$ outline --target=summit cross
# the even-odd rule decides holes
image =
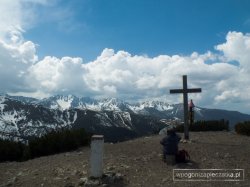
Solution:
[[[201,88],[193,88],[189,89],[187,86],[187,75],[183,75],[183,89],[174,89],[170,90],[170,94],[177,94],[182,93],[183,95],[183,100],[184,116],[184,137],[187,141],[189,138],[188,121],[188,93],[197,93],[202,92]]]

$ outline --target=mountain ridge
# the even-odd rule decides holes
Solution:
[[[41,100],[27,97],[18,96],[0,95],[0,133],[0,137],[17,140],[21,138],[26,140],[34,136],[40,136],[52,130],[57,130],[63,128],[84,128],[88,131],[94,133],[102,133],[109,137],[111,141],[121,141],[136,137],[155,133],[166,126],[165,120],[171,121],[176,120],[183,121],[183,104],[170,104],[163,101],[151,100],[132,104],[116,98],[95,99],[88,97],[78,97],[71,95],[57,95],[47,98]],[[241,121],[250,120],[250,115],[238,112],[216,109],[208,109],[199,107],[195,107],[195,120],[218,120],[222,119],[229,120],[230,129],[233,129],[234,125]]]

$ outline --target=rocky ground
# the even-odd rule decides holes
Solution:
[[[180,149],[186,149],[190,154],[191,158],[191,162],[186,164],[168,165],[161,160],[161,146],[159,142],[163,136],[158,135],[149,137],[145,137],[125,142],[114,144],[105,144],[104,165],[104,173],[107,175],[99,186],[141,186],[145,187],[162,186],[178,186],[182,187],[195,186],[211,186],[215,187],[219,186],[250,186],[250,137],[238,135],[230,132],[192,132],[190,135],[191,142],[187,143],[180,143]],[[89,163],[90,147],[85,147],[76,151],[38,158],[24,162],[12,162],[0,163],[0,187],[6,186],[25,187],[66,187],[83,186],[87,183],[91,186],[90,181],[86,179],[89,175]],[[244,169],[245,172],[244,181],[233,182],[228,181],[204,182],[191,181],[187,182],[173,181],[173,169],[180,169],[186,169],[192,168],[199,169]],[[96,182],[96,186],[101,181],[92,181],[92,187]],[[107,185],[110,181],[114,185]]]

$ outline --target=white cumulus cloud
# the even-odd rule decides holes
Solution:
[[[116,52],[112,49],[104,49],[102,53],[93,61],[84,64],[81,58],[65,57],[60,58],[47,56],[41,60],[37,60],[35,44],[30,41],[25,41],[19,32],[11,32],[9,42],[1,40],[0,44],[1,74],[1,91],[14,93],[25,92],[30,95],[33,91],[34,96],[43,95],[50,95],[60,93],[69,93],[79,95],[89,96],[120,97],[124,99],[129,98],[135,98],[139,99],[148,98],[157,98],[162,97],[174,102],[181,102],[180,96],[173,96],[169,94],[169,89],[182,87],[182,75],[188,75],[188,83],[189,87],[201,87],[204,91],[200,94],[189,95],[202,105],[214,107],[235,105],[236,102],[248,107],[248,102],[250,87],[248,83],[249,77],[248,65],[249,53],[250,53],[248,43],[250,36],[246,34],[233,32],[229,32],[226,38],[226,42],[218,45],[214,47],[223,53],[219,54],[209,52],[202,54],[195,52],[187,56],[175,55],[171,56],[167,55],[161,55],[151,58],[146,56],[132,55],[125,51],[118,51]],[[239,67],[229,63],[232,59],[239,62]]]
[[[27,74],[27,71],[30,66],[37,61],[36,50],[34,43],[30,41],[23,41],[22,36],[21,38],[20,33],[13,32],[11,35],[12,40],[10,42],[6,42],[2,40],[0,40],[0,89],[2,92],[11,91],[26,91],[30,89],[28,85],[27,87],[27,82],[26,78]]]
[[[114,96],[124,98],[135,98],[139,99],[148,98],[157,98],[162,97],[174,102],[181,102],[180,96],[170,96],[169,89],[182,87],[182,75],[188,75],[188,83],[189,87],[201,87],[204,91],[200,94],[193,94],[189,96],[204,106],[217,107],[227,107],[232,106],[237,107],[236,102],[242,105],[243,110],[247,108],[250,88],[248,82],[249,78],[248,67],[249,55],[250,53],[248,43],[250,35],[236,32],[228,32],[225,43],[217,45],[215,48],[223,53],[222,54],[209,52],[202,54],[195,52],[188,56],[175,55],[171,56],[167,55],[162,55],[152,58],[145,56],[132,55],[125,51],[118,51],[116,52],[112,49],[104,49],[102,53],[93,61],[84,64],[80,58],[72,58],[68,57],[60,59],[53,57],[46,57],[42,60],[34,64],[29,70],[32,76],[33,88],[42,92],[53,94],[66,92],[92,96]],[[239,62],[239,67],[228,62],[235,60]]]
[[[249,63],[250,55],[250,34],[244,34],[240,32],[230,32],[227,34],[226,41],[227,39],[226,43],[221,44],[217,46],[216,45],[216,49],[221,51],[223,52],[225,57],[229,60],[235,60],[239,62],[240,62],[241,67],[249,71],[250,69]]]
[[[84,92],[85,85],[83,79],[84,70],[82,66],[82,59],[78,58],[64,57],[60,59],[53,57],[47,56],[42,60],[32,65],[29,69],[29,73],[30,85],[34,89],[36,89],[46,93],[54,94],[59,93],[72,93],[79,94],[80,92]]]

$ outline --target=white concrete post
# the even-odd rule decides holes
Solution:
[[[103,155],[104,139],[103,135],[93,135],[91,139],[91,150],[90,167],[90,173],[91,177],[93,177],[98,178],[102,176],[103,172]]]

